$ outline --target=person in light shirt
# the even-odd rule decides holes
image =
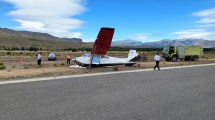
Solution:
[[[42,53],[40,53],[42,52],[38,53],[37,58],[37,62],[40,67],[41,65],[42,57]]]
[[[159,71],[160,70],[159,63],[160,63],[160,59],[161,59],[158,53],[156,53],[158,54],[154,56],[154,60],[156,63],[155,67],[154,68],[155,71],[157,67]]]

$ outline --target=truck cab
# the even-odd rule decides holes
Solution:
[[[163,53],[162,57],[165,58],[166,61],[172,61],[170,60],[174,61],[177,61],[178,57],[177,59],[177,55],[176,51],[177,51],[176,47],[172,46],[166,46],[165,48],[164,46],[162,53]]]

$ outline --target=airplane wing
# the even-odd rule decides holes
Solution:
[[[104,55],[105,55],[110,47],[112,40],[114,32],[115,29],[113,28],[101,28],[96,40],[91,51],[91,54]]]

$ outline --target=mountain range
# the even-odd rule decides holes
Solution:
[[[59,38],[46,33],[35,32],[25,31],[17,31],[5,28],[0,28],[0,35],[10,35],[20,37],[25,37],[37,39],[50,40],[64,41],[69,42],[81,43],[82,41],[82,39],[78,38]]]
[[[166,46],[172,45],[177,46],[203,46],[205,48],[215,48],[215,40],[211,40],[197,39],[165,39],[163,40],[151,42],[147,42],[143,43],[139,41],[133,40],[126,40],[116,41],[112,42],[112,46],[125,47],[130,47],[147,48],[162,48]]]
[[[82,39],[78,38],[59,38],[46,33],[35,32],[25,31],[17,31],[6,28],[0,28],[0,49],[23,48],[27,49],[31,47],[34,47],[39,48],[45,50],[67,49],[74,48],[88,48],[92,46],[92,44],[82,42]]]
[[[83,39],[77,38],[59,38],[46,33],[35,32],[25,31],[17,31],[6,28],[0,28],[0,49],[14,48],[26,48],[35,47],[40,48],[46,50],[67,49],[70,48],[91,48],[93,43],[86,43],[81,40]],[[144,48],[162,48],[165,46],[173,45],[178,46],[202,46],[205,48],[215,48],[215,40],[194,39],[166,39],[158,41],[150,42],[146,42],[144,43],[136,40],[132,40],[128,39],[127,40],[113,41],[111,45],[113,47],[123,47]]]

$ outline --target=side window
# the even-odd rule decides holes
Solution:
[[[175,53],[174,52],[174,47],[170,47],[169,50],[169,54]]]

